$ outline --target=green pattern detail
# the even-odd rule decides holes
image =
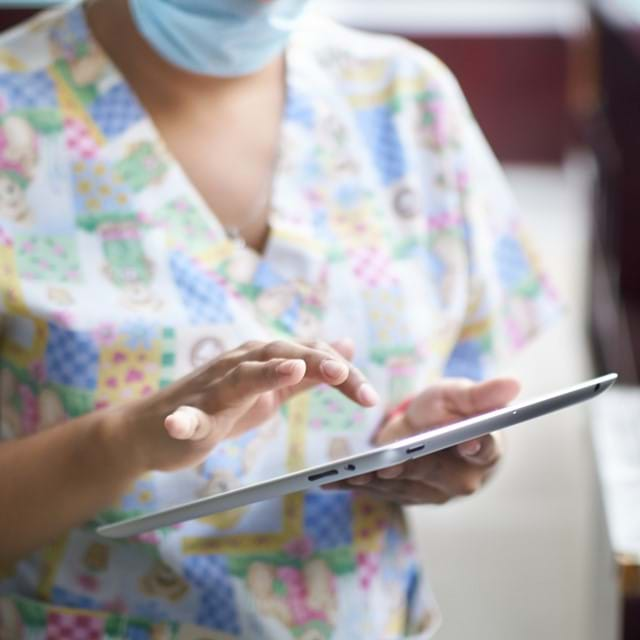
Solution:
[[[168,165],[161,157],[157,148],[151,142],[142,142],[131,149],[129,153],[125,158],[115,165],[116,171],[128,186],[136,193],[141,191],[151,184],[159,182],[166,174],[168,170]]]
[[[51,388],[55,391],[62,402],[66,413],[71,417],[76,417],[84,415],[94,410],[95,406],[93,393],[85,391],[81,389],[60,385],[51,385]]]
[[[20,235],[16,234],[16,258],[18,270],[23,277],[28,280],[36,280],[60,283],[71,282],[78,282],[82,280],[80,263],[75,242],[73,237],[56,236]]]
[[[334,629],[326,623],[321,621],[316,620],[292,630],[294,638],[307,637],[307,634],[312,630],[318,632],[312,637],[317,638],[317,633],[318,633],[326,640],[330,640],[334,633]]]
[[[379,346],[372,349],[369,355],[374,363],[383,366],[390,360],[397,358],[405,358],[415,353],[415,350],[413,346]]]
[[[117,224],[101,226],[103,254],[108,265],[109,276],[116,285],[122,287],[132,284],[150,284],[153,278],[153,271],[151,263],[145,255],[143,244],[137,229],[137,225],[130,223]]]
[[[84,106],[87,106],[96,100],[99,94],[95,84],[84,86],[80,86],[74,82],[69,64],[65,61],[61,60],[57,60],[54,64],[54,68],[59,74],[75,95]],[[80,58],[86,53],[80,53]]]
[[[356,562],[352,548],[347,546],[329,550],[316,553],[304,559],[292,556],[282,551],[271,553],[260,553],[228,556],[227,560],[230,573],[239,578],[245,579],[252,564],[258,562],[277,567],[290,567],[301,570],[305,564],[316,558],[323,559],[334,574],[338,576],[353,573],[356,569]]]
[[[63,132],[63,120],[61,111],[59,109],[45,108],[31,109],[19,110],[12,112],[12,115],[18,115],[24,119],[38,132],[45,135],[51,135]]]
[[[364,415],[365,410],[331,387],[319,387],[310,394],[310,403],[309,412],[312,417],[310,428],[314,430],[319,430],[323,433],[340,433],[351,432],[358,428],[359,424],[365,424]]]
[[[161,341],[162,345],[161,366],[161,371],[159,383],[159,388],[164,388],[173,382],[174,378],[174,370],[176,359],[176,333],[174,329],[165,327],[162,331]]]
[[[46,608],[36,602],[18,596],[14,596],[13,599],[17,607],[19,614],[30,630],[43,629],[46,627],[47,619],[47,613]]]
[[[102,225],[134,224],[141,227],[138,216],[132,212],[102,212],[98,214],[79,216],[76,220],[79,228],[89,233],[95,233]]]
[[[171,202],[166,206],[159,209],[154,214],[157,221],[164,225],[173,242],[188,248],[189,255],[196,254],[211,247],[212,237],[211,228],[197,209],[191,203],[184,199],[178,199]]]

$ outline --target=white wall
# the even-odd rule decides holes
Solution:
[[[581,0],[315,0],[317,9],[355,26],[399,33],[477,33],[481,32],[530,33],[574,33],[585,28],[588,16],[585,1]]]

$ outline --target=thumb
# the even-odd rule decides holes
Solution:
[[[186,441],[187,440],[196,441],[205,439],[213,433],[214,425],[213,426],[214,418],[198,408],[190,406],[181,406],[171,414],[165,418],[164,425],[168,435],[174,439]]]

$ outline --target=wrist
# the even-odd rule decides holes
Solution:
[[[144,449],[140,441],[135,408],[128,404],[121,407],[105,410],[100,417],[96,430],[96,435],[99,445],[110,468],[116,470],[124,485],[128,486],[140,476],[145,474],[148,470],[145,460]]]

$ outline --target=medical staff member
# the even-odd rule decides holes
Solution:
[[[449,71],[430,54],[400,39],[360,33],[305,14],[304,0],[99,0],[69,4],[45,13],[4,35],[0,43],[0,415],[3,441],[0,445],[0,635],[4,638],[326,640],[431,638],[439,623],[438,610],[415,556],[401,506],[439,503],[474,492],[489,477],[500,455],[493,436],[329,490],[311,491],[182,524],[123,542],[97,536],[94,527],[305,467],[506,404],[518,393],[516,381],[489,377],[498,358],[526,343],[553,314],[557,304],[527,239],[504,180]]]

